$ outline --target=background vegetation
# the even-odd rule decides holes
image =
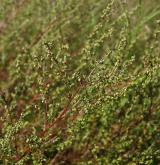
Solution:
[[[151,165],[158,165],[160,161],[160,40],[160,0],[97,0],[0,0],[0,164],[9,165],[33,165],[49,164],[58,165]]]

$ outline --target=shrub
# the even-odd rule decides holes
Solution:
[[[122,165],[126,164],[131,165],[157,165],[160,161],[160,127],[159,123],[160,117],[160,22],[160,6],[157,0],[150,1],[150,0],[143,1],[95,0],[37,0],[33,1],[29,0],[16,1],[10,0],[1,0],[0,15],[0,51],[1,53],[0,64],[0,160],[1,164],[33,164],[37,165],[44,164],[65,164],[90,165],[94,164],[107,165]]]

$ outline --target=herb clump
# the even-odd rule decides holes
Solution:
[[[33,164],[37,165],[44,164],[72,164],[83,165],[87,164],[118,165],[124,164],[133,165],[141,164],[151,165],[160,163],[160,130],[159,126],[160,114],[160,8],[159,0],[134,1],[106,0],[70,0],[66,1],[62,0],[38,0],[34,1],[28,0],[17,1],[9,0],[1,0],[0,15],[0,132],[0,164]]]

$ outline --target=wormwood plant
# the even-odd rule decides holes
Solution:
[[[57,165],[151,165],[156,165],[160,164],[160,54],[160,0],[135,0],[131,1],[109,0],[23,0],[0,0],[0,7],[0,119],[0,164],[9,165],[15,164],[18,165],[44,165],[48,164]]]

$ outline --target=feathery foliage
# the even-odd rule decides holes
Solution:
[[[30,164],[39,165],[43,164],[68,165],[157,165],[160,163],[160,119],[160,0],[135,0],[131,1],[109,0],[22,0],[1,0],[0,5],[0,119],[0,164],[17,165]]]

